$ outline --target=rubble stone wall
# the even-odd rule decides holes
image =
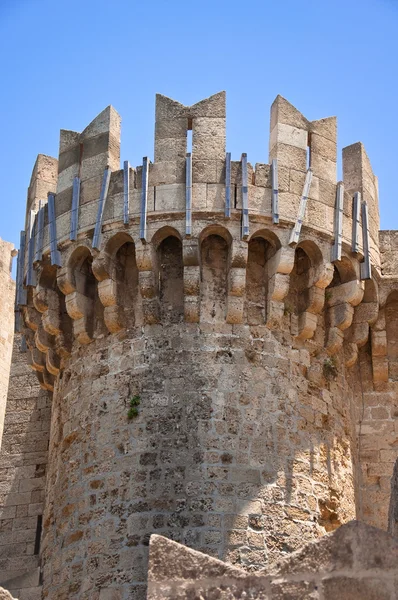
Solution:
[[[13,245],[0,239],[0,447],[4,425],[4,419],[9,380],[14,331],[14,310],[15,284],[11,277],[12,255]]]
[[[49,393],[40,389],[37,378],[27,364],[27,353],[20,351],[21,335],[15,335],[9,388],[7,400],[4,431],[0,455],[0,584],[13,591],[20,600],[40,598],[39,577],[38,567],[39,561],[41,522],[43,512],[45,476],[48,457],[48,445],[51,405]]]

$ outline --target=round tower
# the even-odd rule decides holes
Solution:
[[[157,95],[154,163],[145,158],[141,167],[119,169],[120,117],[110,106],[81,133],[62,130],[56,185],[40,205],[30,202],[26,250],[20,265],[20,285],[28,291],[21,305],[32,364],[44,388],[54,391],[42,547],[44,597],[50,600],[144,598],[149,534],[158,533],[253,571],[356,516],[357,470],[356,396],[359,380],[355,365],[359,348],[367,344],[370,326],[377,320],[379,269],[377,183],[362,145],[355,144],[344,151],[344,182],[336,183],[336,119],[307,120],[281,96],[271,108],[270,163],[251,166],[245,155],[233,162],[225,144],[225,93],[220,93],[189,107]],[[187,153],[187,131],[192,129],[192,152]],[[383,378],[386,372],[375,366],[375,377]]]

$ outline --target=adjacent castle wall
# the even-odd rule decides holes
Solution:
[[[9,390],[7,400],[4,431],[0,455],[0,484],[1,488],[0,505],[0,584],[13,592],[20,600],[40,598],[39,579],[40,522],[43,512],[45,475],[48,458],[48,443],[51,405],[48,392],[41,390],[36,376],[27,364],[27,353],[20,350],[21,336],[16,334],[14,343]]]
[[[9,383],[9,375],[11,360],[14,329],[13,315],[14,311],[15,284],[11,277],[12,255],[13,245],[0,239],[0,446],[3,433],[6,401]]]

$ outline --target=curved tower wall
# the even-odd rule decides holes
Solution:
[[[44,595],[48,598],[144,597],[148,537],[154,531],[251,570],[266,566],[285,553],[355,517],[366,484],[357,462],[360,370],[359,355],[367,356],[366,374],[376,386],[389,387],[388,358],[369,345],[369,333],[378,336],[379,294],[382,278],[378,240],[377,183],[361,143],[344,150],[343,163],[346,191],[342,197],[341,257],[331,262],[336,226],[336,119],[310,122],[280,96],[271,109],[270,159],[278,162],[279,223],[273,222],[271,165],[232,161],[229,182],[225,141],[225,96],[222,92],[189,108],[162,96],[156,97],[155,162],[137,169],[119,170],[120,117],[110,106],[81,133],[61,131],[54,228],[51,224],[51,210],[44,209],[43,243],[36,228],[40,256],[34,266],[36,281],[28,289],[26,305],[22,307],[32,364],[44,389],[54,390],[42,551]],[[352,253],[353,219],[352,194],[360,191],[368,206],[371,279],[360,280],[364,255],[362,225],[358,225],[359,252]],[[298,240],[292,240],[292,229],[298,218],[310,148],[312,178],[304,221]],[[77,185],[81,188],[76,241],[71,239],[73,196]],[[193,130],[192,158],[186,156],[187,129]],[[187,211],[192,198],[192,230],[187,229]],[[129,199],[129,217],[124,224],[123,210],[126,194]],[[228,190],[231,203],[231,216],[224,216]],[[112,171],[105,203],[106,175],[107,166]],[[147,208],[146,232],[142,215],[143,197]],[[24,274],[28,275],[31,264],[27,249]],[[192,160],[192,178],[186,175]]]

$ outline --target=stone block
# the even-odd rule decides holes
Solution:
[[[207,197],[206,204],[207,210],[214,211],[219,211],[225,209],[225,185],[221,184],[207,184]]]
[[[284,166],[301,171],[307,171],[307,151],[299,147],[292,146],[282,143],[278,143],[270,149],[269,162],[271,163],[273,159],[278,159],[278,165]]]
[[[336,142],[315,133],[311,133],[311,153],[318,154],[324,158],[333,162],[337,162],[337,147]]]
[[[156,187],[156,211],[162,211],[166,212],[171,211],[185,211],[185,184],[172,184],[170,185],[162,185]]]
[[[269,145],[270,150],[276,145],[280,143],[302,149],[306,152],[308,145],[308,133],[306,129],[302,129],[283,123],[277,123],[271,131]]]
[[[337,166],[336,161],[330,160],[315,152],[311,152],[311,167],[313,174],[319,178],[319,179],[323,179],[333,184],[337,183],[336,182],[337,176]]]
[[[291,104],[286,99],[279,95],[278,94],[271,107],[271,118],[270,131],[279,123],[286,124],[301,129],[308,129],[309,123],[307,119]]]
[[[206,210],[207,206],[207,183],[193,183],[192,190],[192,210]]]
[[[267,187],[271,188],[272,186],[271,168],[269,164],[264,164],[256,163],[255,168],[255,176],[254,181],[256,186]],[[278,178],[278,186],[279,184],[279,177]],[[279,175],[279,171],[278,174]]]
[[[192,155],[194,160],[205,160],[207,159],[221,161],[225,158],[225,137],[217,136],[208,137],[203,135],[196,134],[194,132],[192,140]]]
[[[192,179],[193,183],[224,183],[220,179],[218,175],[219,170],[217,166],[222,164],[222,161],[210,160],[193,160],[192,167]]]

